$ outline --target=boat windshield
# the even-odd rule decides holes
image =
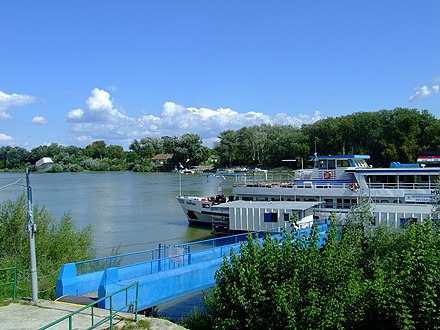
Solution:
[[[368,167],[368,165],[365,159],[355,159],[351,160],[353,161],[355,167]]]

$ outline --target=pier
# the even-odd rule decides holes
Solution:
[[[240,254],[240,245],[247,241],[248,233],[200,241],[192,243],[172,245],[161,244],[155,249],[136,252],[64,264],[61,269],[56,284],[56,295],[58,300],[70,302],[76,302],[80,301],[85,304],[98,300],[134,283],[139,284],[131,290],[126,290],[123,294],[114,296],[112,300],[106,299],[100,301],[97,307],[106,309],[115,308],[126,305],[126,301],[137,301],[136,310],[141,311],[213,286],[215,282],[215,273],[225,258],[229,258],[231,251]],[[281,236],[283,228],[270,231],[250,233],[253,237],[257,236],[261,242],[268,234]],[[327,224],[320,224],[319,229],[321,246],[324,241]],[[299,234],[307,234],[310,228],[299,229]],[[130,306],[127,311],[135,310]]]

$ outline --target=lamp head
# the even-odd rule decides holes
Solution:
[[[51,158],[49,157],[43,157],[35,163],[36,164],[32,167],[32,171],[44,172],[48,171],[52,168],[53,164],[53,162]]]

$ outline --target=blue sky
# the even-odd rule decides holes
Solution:
[[[0,145],[20,146],[28,149],[53,142],[84,147],[97,139],[126,147],[135,139],[198,133],[210,147],[221,131],[265,123],[302,125],[322,118],[339,116],[361,111],[374,111],[399,107],[426,109],[436,116],[440,116],[440,1],[380,0],[365,1],[285,0],[262,1],[256,0],[198,0],[130,0],[66,0],[60,1],[4,0],[0,12],[0,32],[3,40],[0,49]]]

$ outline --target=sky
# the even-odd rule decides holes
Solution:
[[[186,133],[199,134],[207,146],[212,147],[221,131],[262,124],[291,124],[299,127],[323,118],[336,117],[362,111],[375,111],[400,107],[429,110],[436,118],[440,117],[440,0],[372,0],[368,1],[344,0],[185,0],[40,0],[2,0],[0,14],[0,146],[17,146],[29,149],[51,143],[84,147],[96,140],[104,140],[107,145],[122,145],[126,150],[134,140],[146,137],[179,136]]]

